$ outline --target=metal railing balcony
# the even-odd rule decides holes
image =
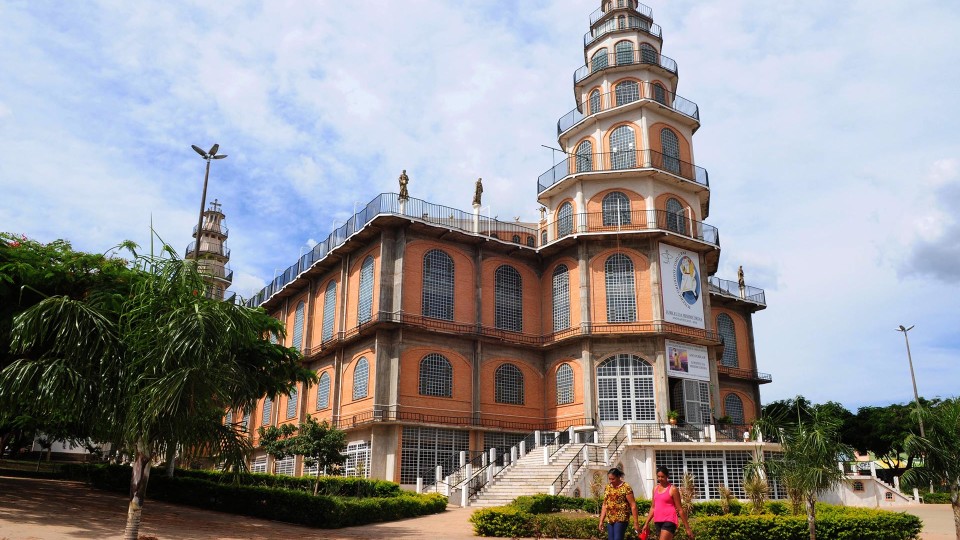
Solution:
[[[547,233],[548,243],[576,234],[633,231],[667,231],[719,247],[719,230],[714,226],[690,219],[686,215],[662,210],[650,209],[652,210],[628,210],[573,214],[568,218],[561,218],[547,224],[543,230]]]
[[[590,45],[603,36],[612,32],[626,30],[636,30],[641,31],[662,40],[662,28],[658,25],[638,16],[626,16],[622,21],[619,17],[615,17],[592,29],[584,35],[584,45],[585,47]]]
[[[229,230],[226,225],[220,224],[219,226],[215,226],[212,224],[204,224],[201,231],[209,232],[222,235],[227,238],[229,234]],[[197,226],[195,225],[192,230],[192,236],[195,237],[197,233]]]
[[[591,58],[589,62],[576,70],[573,76],[574,84],[577,84],[591,75],[610,68],[634,65],[649,65],[661,68],[675,75],[679,73],[676,61],[660,54],[651,49],[638,49],[638,50],[615,53],[609,53]]]
[[[205,264],[204,265],[202,259],[199,268],[199,272],[202,274],[232,282],[233,274],[233,270],[228,266],[224,266]]]
[[[765,296],[765,290],[750,286],[744,286],[742,289],[737,282],[718,278],[711,275],[709,279],[709,287],[710,291],[730,297],[748,301],[761,305],[766,305]]]
[[[623,150],[609,153],[602,153],[571,155],[538,177],[538,195],[569,176],[588,173],[653,169],[659,170],[709,188],[709,176],[706,169],[681,160],[652,150]]]
[[[200,254],[213,254],[229,258],[230,256],[230,248],[220,245],[212,244],[201,241],[200,246]],[[189,258],[196,248],[195,241],[188,244],[185,250],[185,258]]]
[[[736,368],[719,364],[718,367],[718,374],[725,375],[735,378],[750,380],[755,382],[764,383],[772,382],[772,375],[754,370]]]
[[[605,15],[617,9],[628,9],[634,11],[641,16],[652,20],[652,8],[643,4],[638,4],[635,6],[627,6],[620,8],[613,7],[611,6],[609,10],[604,11],[602,7],[595,10],[590,16],[590,25],[592,25],[599,20]]]
[[[583,101],[574,109],[564,115],[557,121],[557,130],[558,136],[579,124],[585,119],[598,113],[609,110],[642,100],[648,100],[658,103],[695,120],[699,122],[699,112],[697,104],[673,93],[668,91],[663,87],[653,83],[644,81],[639,85],[637,93],[623,91],[617,92],[609,92]]]

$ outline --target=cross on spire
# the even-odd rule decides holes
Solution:
[[[210,205],[210,210],[212,210],[218,212],[220,211],[221,203],[218,202],[218,199],[214,199],[214,200]]]

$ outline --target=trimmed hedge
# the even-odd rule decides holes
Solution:
[[[951,493],[935,492],[929,492],[927,493],[921,493],[922,502],[926,504],[951,504]]]
[[[337,528],[420,516],[445,511],[447,504],[447,498],[438,494],[416,494],[397,490],[395,495],[383,497],[352,497],[321,495],[315,496],[307,490],[216,482],[199,477],[204,475],[187,474],[171,478],[152,474],[148,485],[147,498],[224,512],[324,528]],[[128,493],[131,470],[128,466],[91,466],[69,467],[65,471],[71,479],[89,481],[94,487],[121,493]]]
[[[839,512],[825,507],[821,511],[818,507],[817,528],[817,537],[835,540],[910,540],[919,538],[922,525],[920,518],[909,514],[861,508],[843,508]],[[708,516],[697,519],[691,524],[697,540],[750,540],[757,539],[806,540],[809,536],[806,516],[727,515],[723,516]]]

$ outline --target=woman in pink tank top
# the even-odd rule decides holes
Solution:
[[[688,522],[686,513],[682,506],[679,490],[669,482],[669,470],[661,465],[657,470],[657,483],[654,488],[652,497],[650,514],[644,524],[644,530],[652,519],[657,529],[657,540],[673,540],[678,524],[678,514],[684,525],[688,538],[695,538]]]

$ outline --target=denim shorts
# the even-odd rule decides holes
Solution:
[[[655,522],[654,525],[656,526],[658,533],[661,531],[665,531],[676,534],[677,528],[677,524],[673,522],[667,521],[661,522]]]

